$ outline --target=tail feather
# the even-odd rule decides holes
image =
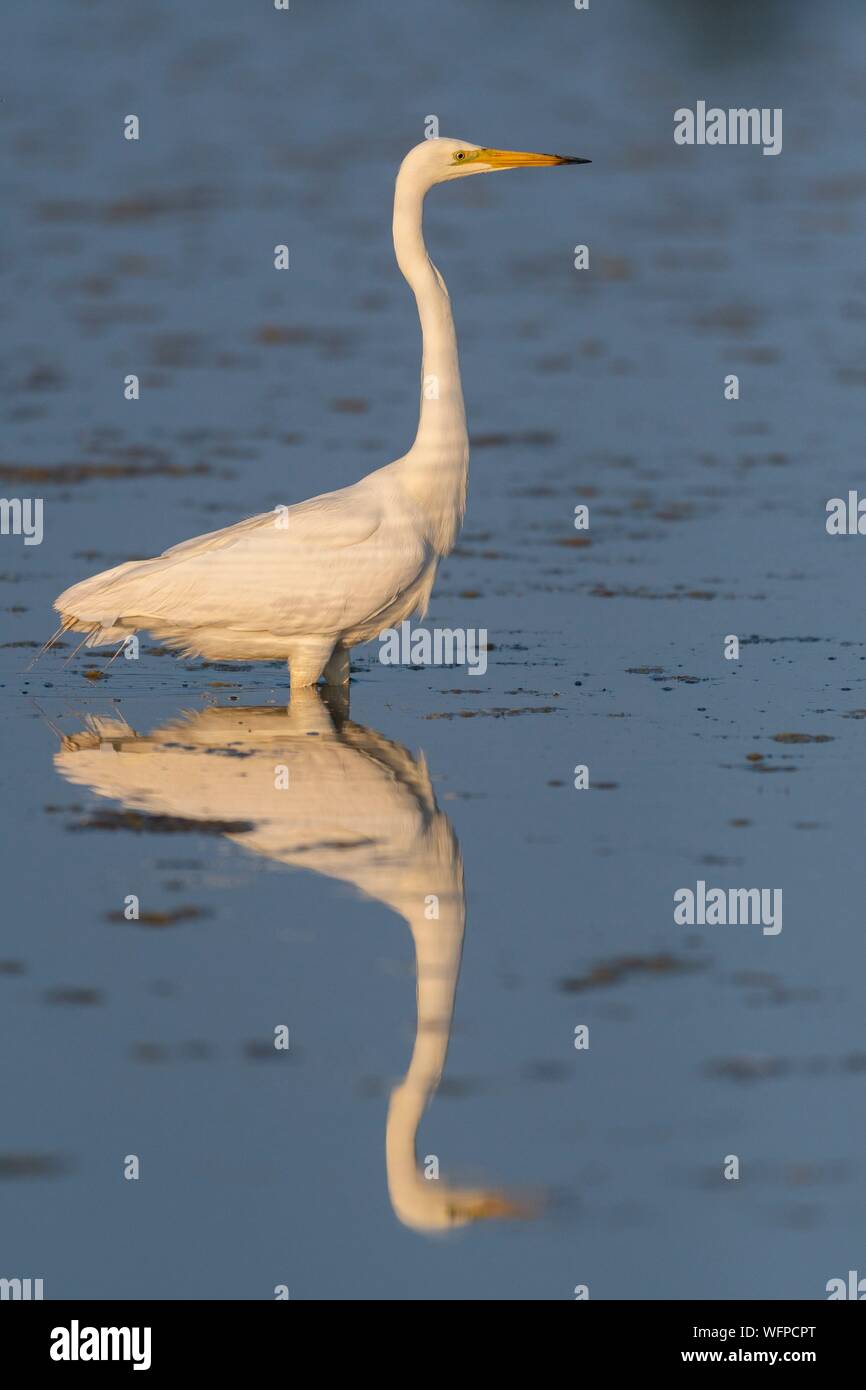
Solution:
[[[87,631],[81,641],[65,660],[64,665],[68,665],[85,645],[91,646],[97,644],[91,639],[100,631],[99,624],[95,627]]]
[[[74,626],[76,620],[72,617],[66,615],[59,626],[46,641],[36,654],[26,669],[31,670],[42,656],[55,645],[64,633]]]
[[[73,630],[86,633],[82,645],[89,648],[123,641],[136,626],[125,621],[121,609],[124,578],[149,561],[129,561],[77,583],[63,591],[54,602],[54,607],[62,616],[61,631]]]

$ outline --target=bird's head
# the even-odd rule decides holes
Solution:
[[[468,142],[445,138],[424,140],[408,153],[401,168],[417,177],[429,187],[435,184],[475,174],[511,169],[543,167],[564,164],[584,164],[592,162],[582,158],[481,147]]]

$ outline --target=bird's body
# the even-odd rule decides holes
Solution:
[[[350,487],[183,542],[154,560],[126,563],[73,587],[56,602],[61,614],[76,613],[78,629],[100,627],[88,640],[92,645],[125,639],[128,633],[142,627],[185,654],[215,659],[287,659],[296,687],[314,683],[334,658],[385,628],[426,607],[439,558],[423,530],[423,517],[385,468]]]
[[[465,509],[469,451],[454,326],[445,282],[427,254],[422,231],[422,200],[433,184],[479,171],[570,162],[560,157],[489,150],[451,140],[427,140],[409,152],[400,169],[395,190],[393,232],[397,262],[416,297],[423,337],[420,419],[415,442],[402,457],[344,489],[275,510],[176,545],[154,559],[128,562],[70,587],[55,600],[63,631],[83,631],[87,647],[120,642],[141,628],[185,654],[217,659],[287,660],[293,688],[314,685],[324,673],[327,683],[341,685],[349,680],[349,649],[408,618],[425,614],[440,559],[452,549]]]

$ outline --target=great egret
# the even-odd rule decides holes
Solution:
[[[349,648],[426,611],[439,560],[452,549],[465,509],[469,449],[454,327],[446,284],[427,254],[422,231],[423,199],[435,184],[480,173],[590,161],[559,156],[490,149],[446,138],[425,140],[406,154],[396,179],[392,232],[397,262],[416,297],[423,338],[421,403],[417,435],[408,453],[353,485],[177,544],[155,559],[127,562],[68,588],[54,602],[63,622],[47,646],[68,629],[84,632],[87,647],[122,641],[140,627],[186,655],[220,659],[286,659],[293,690],[324,680],[339,687],[349,681]]]
[[[429,1181],[416,1160],[416,1135],[424,1112],[439,1084],[448,1048],[465,925],[462,858],[450,821],[437,806],[423,753],[416,757],[376,731],[332,715],[315,690],[306,690],[293,697],[288,707],[212,708],[177,718],[150,733],[138,734],[120,717],[89,716],[85,730],[63,737],[55,768],[69,781],[141,812],[248,827],[224,835],[250,853],[345,882],[406,919],[414,939],[417,981],[417,1028],[410,1066],[390,1096],[385,1140],[388,1189],[394,1211],[403,1223],[423,1232],[452,1228],[486,1218],[530,1217],[536,1204],[495,1189],[457,1187],[443,1178]],[[283,784],[276,785],[276,768],[286,769]]]

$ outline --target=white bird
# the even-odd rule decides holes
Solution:
[[[420,417],[415,441],[404,456],[346,487],[177,544],[154,559],[124,563],[66,589],[54,602],[63,622],[46,647],[68,630],[84,631],[86,647],[124,641],[139,628],[186,655],[218,659],[287,660],[292,689],[313,685],[324,675],[327,684],[342,686],[349,681],[349,648],[427,609],[439,561],[453,547],[465,510],[469,449],[454,326],[446,284],[427,254],[422,231],[423,198],[436,183],[497,170],[589,162],[560,156],[496,150],[443,138],[425,140],[407,153],[395,184],[393,235],[397,263],[416,297],[423,339]]]

